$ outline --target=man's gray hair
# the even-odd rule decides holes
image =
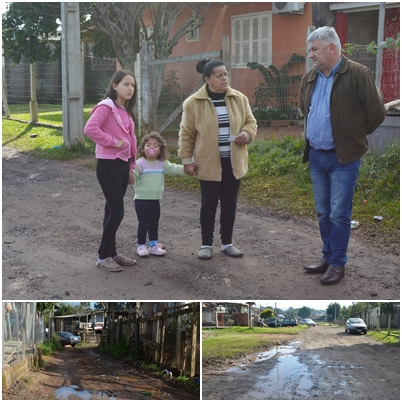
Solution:
[[[316,40],[319,40],[326,44],[334,43],[336,47],[340,52],[341,50],[341,45],[340,40],[334,28],[329,26],[326,26],[318,28],[309,35],[307,39],[307,44],[311,43]]]

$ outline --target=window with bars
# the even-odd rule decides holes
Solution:
[[[272,44],[272,12],[262,13],[238,16],[232,17],[232,67],[246,67],[248,62],[256,62],[267,66],[271,64]]]

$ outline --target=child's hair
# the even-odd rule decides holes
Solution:
[[[113,84],[119,84],[122,79],[127,75],[129,75],[134,78],[135,83],[135,78],[133,74],[127,70],[119,70],[114,73],[108,88],[103,99],[109,98],[115,101],[117,98],[117,91],[113,88]],[[133,96],[125,103],[125,108],[135,122],[134,108],[137,92],[137,86],[135,85],[134,92]]]
[[[161,135],[155,131],[153,131],[143,137],[140,144],[138,148],[138,153],[139,157],[144,157],[145,159],[145,150],[144,152],[145,145],[150,139],[154,139],[159,143],[160,149],[160,153],[157,158],[159,159],[157,160],[167,160],[169,157],[169,153],[167,144]]]

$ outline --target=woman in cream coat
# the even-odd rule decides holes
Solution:
[[[202,237],[202,245],[198,255],[198,259],[210,259],[212,255],[213,236],[217,206],[220,200],[220,231],[222,246],[221,251],[232,257],[242,257],[243,253],[232,244],[232,238],[240,180],[248,171],[248,154],[247,145],[253,141],[256,135],[257,125],[246,96],[228,85],[228,76],[226,68],[222,61],[201,60],[197,65],[197,71],[203,74],[205,85],[184,102],[182,120],[180,126],[178,155],[182,160],[186,173],[196,171],[200,181],[201,193],[201,204],[200,217]]]

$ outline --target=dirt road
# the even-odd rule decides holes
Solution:
[[[166,189],[162,203],[162,214],[160,222],[160,242],[166,245],[167,255],[162,257],[137,258],[137,264],[119,273],[106,273],[95,266],[101,233],[104,199],[94,172],[83,165],[83,161],[44,161],[3,146],[3,300],[131,300],[194,300],[299,299],[372,300],[399,299],[400,258],[394,251],[397,247],[383,250],[359,238],[357,232],[352,233],[346,276],[339,284],[328,288],[320,284],[318,275],[308,275],[303,272],[302,265],[317,262],[321,257],[322,246],[316,222],[299,220],[239,203],[234,236],[235,244],[246,254],[243,258],[233,259],[220,252],[218,226],[215,235],[216,242],[211,261],[199,261],[196,256],[200,245],[199,208],[199,196]],[[132,201],[133,189],[129,188],[125,201],[126,214],[117,236],[119,253],[135,258],[137,222]]]
[[[400,400],[400,349],[382,344],[365,335],[345,333],[343,327],[316,326],[310,328],[289,340],[289,343],[253,357],[252,362],[245,364],[250,358],[242,361],[235,367],[225,371],[218,371],[203,367],[202,396],[205,400],[229,399],[234,400],[264,399],[277,400],[331,400],[335,399],[346,400]]]
[[[165,378],[153,373],[147,373],[137,367],[116,360],[104,354],[98,353],[94,347],[75,347],[67,346],[58,353],[46,358],[46,364],[43,370],[28,372],[10,391],[3,391],[3,399],[31,400],[54,399],[116,399],[120,400],[163,399],[179,400],[200,399],[199,394],[173,379]]]

